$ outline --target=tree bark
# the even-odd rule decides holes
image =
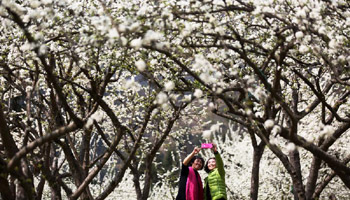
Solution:
[[[293,167],[293,170],[295,174],[295,181],[293,181],[293,185],[295,196],[297,196],[297,199],[295,200],[299,200],[306,199],[305,194],[305,192],[302,180],[302,175],[301,171],[300,160],[299,151],[296,149],[289,153],[290,158],[290,162]]]
[[[315,157],[314,157],[311,165],[310,172],[309,174],[307,183],[306,188],[306,199],[308,200],[312,199],[312,196],[315,190],[316,186],[317,178],[318,178],[318,174],[321,164],[321,160],[319,158]]]
[[[14,200],[15,199],[13,194],[12,194],[8,180],[8,175],[9,174],[5,173],[6,165],[5,160],[4,162],[1,158],[0,169],[0,170],[2,173],[0,176],[0,190],[1,198],[5,200],[6,199],[10,200]]]
[[[7,164],[7,170],[8,168],[10,174],[15,174],[19,177],[20,184],[18,184],[16,194],[15,196],[19,198],[20,199],[27,199],[34,200],[36,195],[34,190],[33,187],[33,179],[30,179],[30,177],[26,177],[23,171],[23,166],[27,171],[28,167],[19,159],[12,163],[14,167],[18,170],[10,169]],[[0,133],[3,145],[4,145],[7,158],[11,158],[16,157],[16,154],[19,150],[11,134],[5,118],[2,105],[0,103],[0,128]]]
[[[258,198],[259,180],[260,163],[266,144],[263,142],[262,142],[256,147],[254,147],[253,162],[251,178],[250,198],[252,200],[257,200]]]

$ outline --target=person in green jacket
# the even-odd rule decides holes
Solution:
[[[221,157],[217,150],[217,146],[214,143],[212,148],[211,148],[214,153],[215,157],[209,159],[206,163],[204,168],[208,175],[205,179],[204,192],[204,199],[207,200],[227,200],[225,177],[224,165]]]

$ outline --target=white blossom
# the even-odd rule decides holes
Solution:
[[[183,101],[186,102],[190,102],[192,99],[192,95],[190,94],[186,94],[184,97]]]
[[[323,127],[323,129],[320,134],[322,136],[328,137],[332,136],[335,131],[335,128],[334,127],[330,125],[327,125]]]
[[[293,143],[291,142],[287,144],[287,150],[290,152],[295,150],[296,149],[296,145]]]
[[[299,31],[298,32],[297,31],[295,35],[297,39],[302,39],[304,36],[303,32]]]
[[[44,36],[42,32],[37,32],[34,36],[35,39],[39,41],[43,40],[44,38]]]
[[[163,10],[161,16],[164,18],[171,18],[172,16],[172,15],[171,11],[167,8]]]
[[[34,8],[38,8],[40,6],[40,2],[36,0],[31,0],[30,3],[30,7],[36,9]]]
[[[296,16],[303,18],[306,18],[306,11],[303,9],[301,9],[297,11]]]
[[[125,86],[126,89],[130,89],[136,92],[137,92],[141,89],[141,85],[137,82],[135,81],[135,77],[132,77],[126,81]]]
[[[138,16],[141,16],[146,15],[148,9],[147,8],[146,4],[142,5],[144,6],[141,6],[137,13]]]
[[[202,90],[198,89],[195,89],[194,95],[196,98],[200,98],[204,95],[203,94]]]
[[[124,37],[120,37],[121,43],[124,47],[127,43],[127,39]]]
[[[52,0],[41,0],[41,2],[45,5],[51,4],[52,2]]]
[[[40,45],[38,53],[40,54],[38,55],[42,55],[40,56],[45,55],[46,55],[48,51],[48,47],[45,45]]]
[[[123,24],[119,24],[118,27],[118,31],[122,33],[126,31],[127,27]]]
[[[167,81],[164,85],[165,91],[170,91],[174,89],[175,87],[175,85],[173,81]]]
[[[274,121],[271,119],[269,119],[264,122],[264,127],[267,129],[271,129],[274,125]]]
[[[278,125],[274,125],[271,131],[272,134],[275,135],[279,134],[281,131],[281,127]]]
[[[300,45],[299,49],[300,53],[307,53],[309,51],[309,47],[305,45]]]
[[[162,34],[158,32],[152,31],[154,30],[148,30],[145,35],[143,39],[143,43],[146,44],[150,44],[150,42],[158,40],[162,38]]]
[[[140,29],[140,25],[139,22],[134,22],[136,23],[132,23],[128,28],[131,32],[134,32]]]
[[[136,48],[134,49],[139,49],[142,45],[142,39],[140,38],[136,38],[138,39],[135,39],[130,42],[130,46]]]
[[[20,48],[22,51],[26,51],[31,50],[33,49],[35,45],[33,43],[29,43],[27,42],[23,44]]]
[[[103,118],[103,113],[99,111],[97,111],[89,117],[85,125],[85,128],[91,128],[93,124],[94,121],[99,122],[101,122]]]
[[[171,107],[172,106],[168,103],[163,103],[162,105],[161,103],[161,108],[166,111],[170,109]]]
[[[329,43],[329,47],[333,49],[336,49],[338,47],[338,43],[335,39],[331,39]]]
[[[222,123],[218,122],[219,123],[214,124],[210,127],[210,131],[214,133],[214,132],[218,132],[219,131],[221,126],[222,126]]]
[[[139,72],[140,71],[142,72],[145,71],[146,68],[146,64],[144,60],[141,59],[137,61],[136,60],[135,64]]]
[[[162,92],[158,93],[158,94],[156,98],[156,99],[157,104],[161,104],[159,105],[166,103],[168,100],[168,95],[166,93]]]
[[[116,28],[111,28],[113,29],[110,29],[108,34],[109,38],[113,38],[112,39],[119,37],[119,34]]]

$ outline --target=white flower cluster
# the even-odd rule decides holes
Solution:
[[[195,54],[195,59],[193,64],[192,66],[194,71],[199,72],[200,74],[200,76],[199,76],[201,80],[208,84],[217,84],[222,76],[222,73],[219,71],[215,70],[214,66],[201,54],[197,54],[196,56]]]
[[[135,82],[135,78],[133,75],[131,78],[126,81],[125,86],[126,89],[129,89],[135,92],[136,93],[140,91],[141,87],[140,82],[139,84],[136,80]]]
[[[89,117],[85,125],[85,128],[91,128],[93,124],[94,121],[99,122],[101,122],[103,118],[104,114],[102,111],[96,111],[95,113],[90,116],[90,119]]]
[[[335,131],[335,128],[334,127],[330,125],[325,125],[327,126],[321,126],[321,130],[320,134],[322,138],[323,137],[327,138],[332,136]]]
[[[164,85],[164,87],[165,91],[169,92],[175,88],[175,83],[172,81],[167,81]]]
[[[139,60],[135,62],[135,65],[140,72],[146,71],[145,70],[147,65],[146,64],[144,60],[140,59]]]

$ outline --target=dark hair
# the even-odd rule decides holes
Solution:
[[[208,173],[212,170],[209,170],[208,165],[209,160],[214,159],[215,161],[215,157],[212,157],[208,159],[205,165],[204,170]]]
[[[202,163],[202,166],[200,170],[202,170],[204,166],[204,162],[205,162],[203,158],[199,156],[194,156],[190,161],[189,166],[190,166],[194,163],[196,159],[200,159]]]

